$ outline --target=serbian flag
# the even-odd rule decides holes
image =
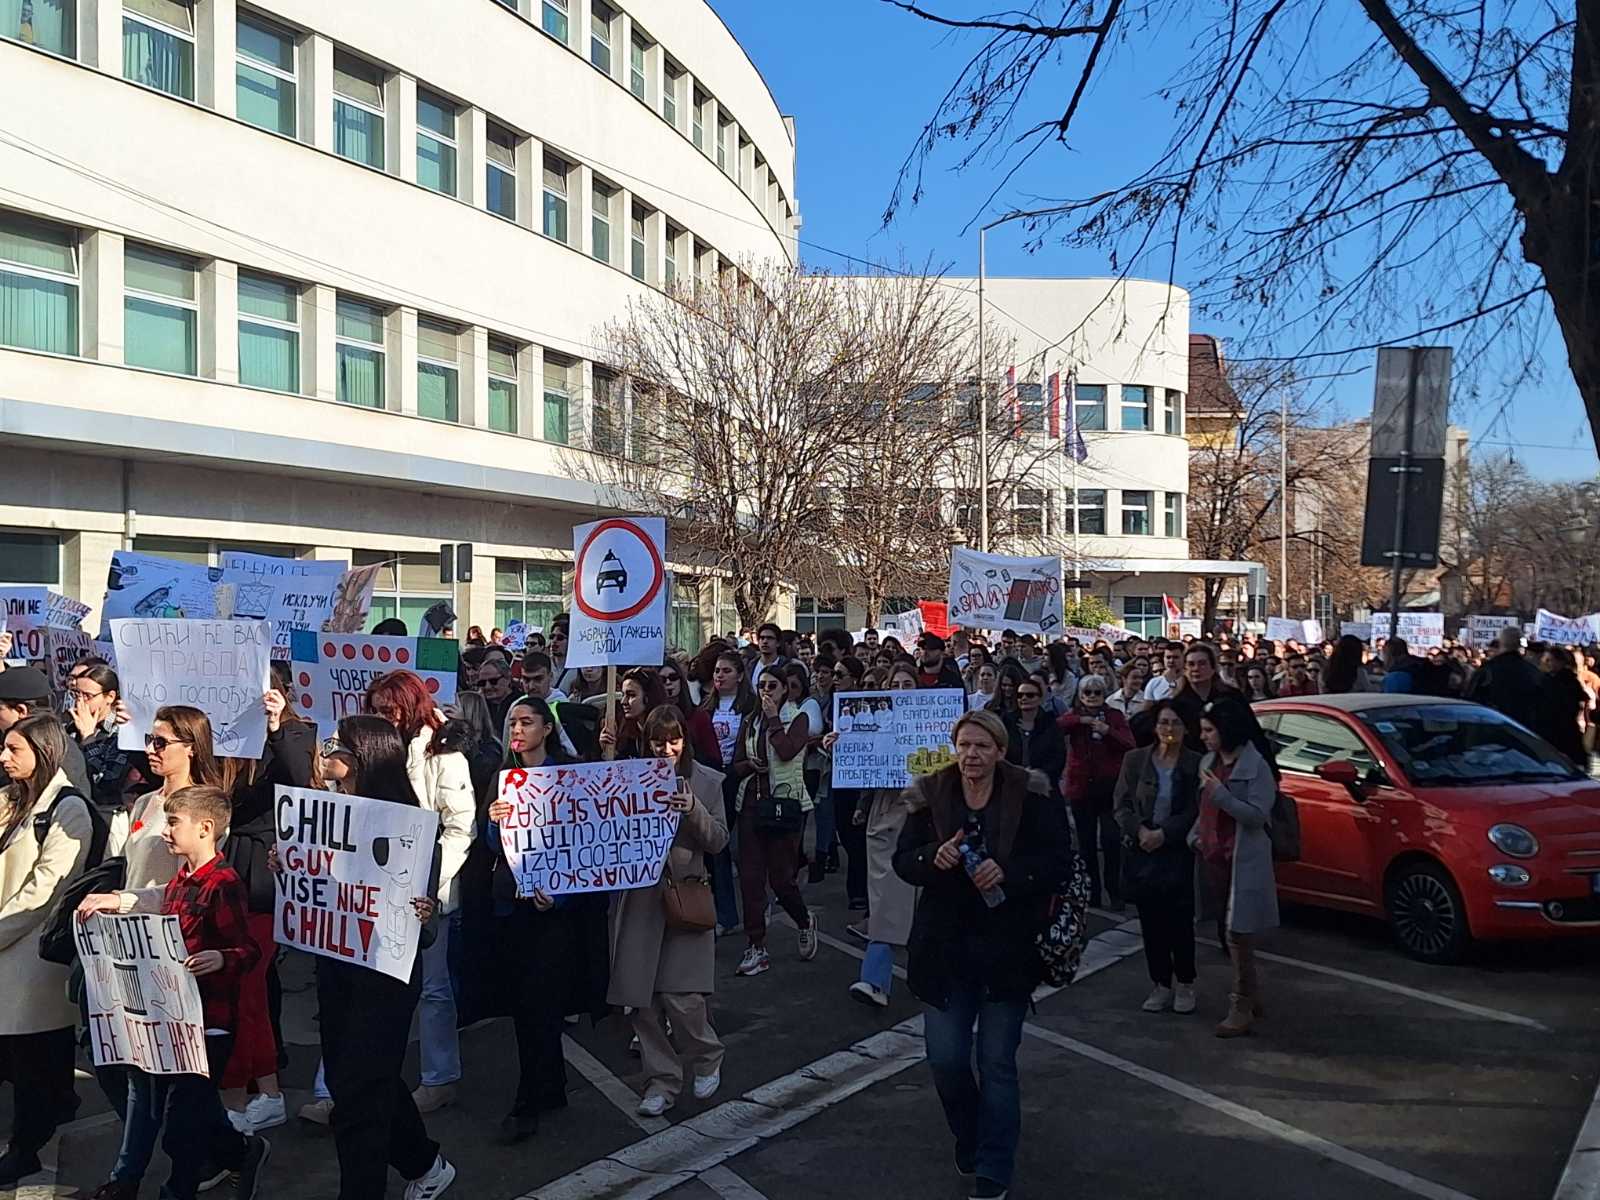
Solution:
[[[1061,403],[1060,372],[1049,374],[1048,380],[1049,434],[1052,439],[1059,438],[1061,434]]]
[[[1166,620],[1172,622],[1180,620],[1182,616],[1181,608],[1178,602],[1170,596],[1163,594],[1163,601]]]
[[[1064,408],[1066,424],[1065,439],[1065,453],[1079,463],[1085,462],[1087,456],[1086,445],[1076,419],[1076,380],[1075,371],[1069,371]]]

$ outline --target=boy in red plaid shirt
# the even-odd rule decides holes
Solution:
[[[202,1004],[210,1075],[154,1075],[130,1066],[127,1112],[121,1149],[109,1181],[96,1191],[90,1200],[135,1200],[159,1134],[173,1166],[162,1194],[163,1200],[193,1200],[209,1167],[237,1172],[239,1200],[254,1200],[270,1145],[262,1137],[241,1135],[230,1123],[216,1090],[236,1034],[236,998],[240,979],[256,962],[260,950],[246,931],[246,893],[238,875],[217,852],[216,843],[226,831],[232,809],[226,796],[213,786],[194,785],[176,791],[162,803],[167,825],[161,837],[183,865],[165,888],[91,895],[78,908],[82,920],[97,912],[159,911],[178,918],[188,957],[183,965],[196,976]]]

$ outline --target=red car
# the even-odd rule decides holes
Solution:
[[[1600,934],[1600,783],[1592,780],[1548,744],[1491,708],[1456,700],[1397,694],[1347,694],[1264,701],[1253,708],[1276,748],[1284,788],[1299,804],[1303,855],[1298,862],[1275,864],[1280,899],[1385,917],[1402,949],[1427,962],[1460,960],[1474,940]]]

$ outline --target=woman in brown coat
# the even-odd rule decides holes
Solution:
[[[694,931],[668,927],[663,898],[663,886],[625,891],[617,895],[611,911],[611,966],[608,1002],[632,1008],[632,1021],[648,1083],[638,1112],[657,1117],[672,1107],[683,1084],[686,1065],[693,1074],[692,1093],[697,1100],[709,1099],[718,1089],[724,1048],[710,1022],[707,998],[715,989],[715,927]],[[669,803],[681,820],[663,874],[709,889],[704,856],[719,854],[729,839],[722,806],[722,774],[695,761],[680,711],[668,704],[653,710],[644,721],[641,742],[650,754],[673,761],[680,787]],[[668,1033],[666,1021],[684,1049],[680,1055]]]

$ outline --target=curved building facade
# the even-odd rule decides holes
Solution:
[[[464,622],[542,621],[562,605],[571,526],[605,509],[581,462],[597,422],[649,436],[628,419],[626,389],[606,373],[596,333],[638,299],[679,279],[724,277],[742,264],[796,256],[795,132],[743,50],[703,0],[339,0],[0,0],[0,207],[0,431],[8,467],[0,476],[0,582],[48,583],[97,604],[112,551],[123,546],[199,561],[230,548],[387,563],[373,612],[412,618],[453,589],[437,578],[440,541],[474,544],[474,580],[453,593]],[[679,584],[674,631],[684,640],[729,618],[718,589]]]

